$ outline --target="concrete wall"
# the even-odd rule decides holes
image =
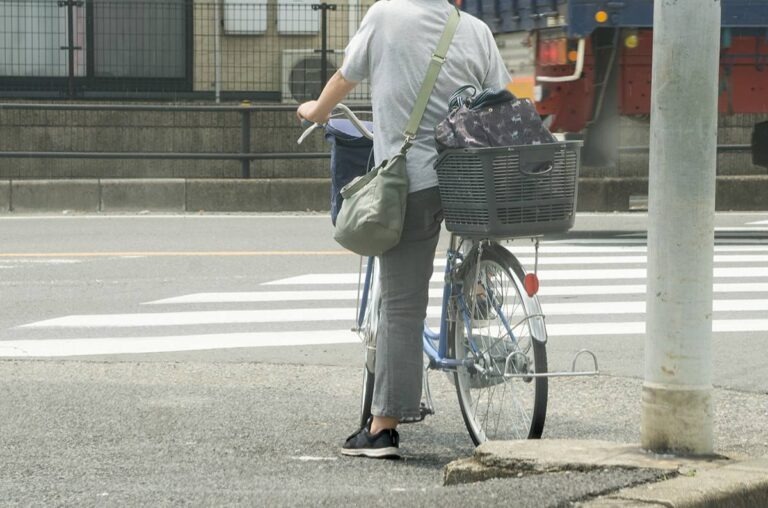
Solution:
[[[241,118],[238,112],[191,113],[82,111],[19,111],[0,109],[0,151],[104,151],[127,152],[193,152],[232,153],[240,151],[241,135]],[[138,160],[9,159],[0,158],[0,179],[103,178],[239,178],[242,174],[240,161]],[[275,113],[251,113],[251,152],[327,152],[328,148],[321,133],[317,133],[300,146],[295,141],[302,131],[293,112]],[[257,178],[322,178],[328,176],[328,159],[311,160],[280,160],[252,161],[251,176]]]
[[[754,124],[768,119],[768,114],[756,115],[739,114],[741,115],[720,115],[718,123],[718,145],[731,145],[750,144],[752,131]],[[599,177],[648,177],[649,154],[621,153],[618,160],[618,165],[614,168],[583,168],[582,176]],[[620,121],[619,141],[621,146],[649,146],[650,138],[650,117],[622,117]],[[718,175],[746,175],[767,174],[768,170],[752,165],[750,153],[721,153],[717,155]]]
[[[38,151],[195,152],[239,152],[241,140],[241,118],[238,112],[147,112],[17,111],[0,108],[0,151]],[[101,178],[240,178],[241,166],[239,161],[105,160],[33,159],[0,159],[0,179]],[[317,133],[300,146],[295,143],[301,131],[292,111],[251,113],[251,152],[327,152],[327,146],[321,134]],[[328,159],[253,161],[251,175],[256,178],[324,178],[328,176]],[[648,154],[621,153],[616,168],[582,168],[581,176],[599,178],[644,178],[648,176]],[[750,144],[753,123],[768,119],[768,115],[732,115],[719,118],[718,139],[720,144]],[[718,176],[765,175],[768,170],[752,165],[750,153],[723,153],[718,156]],[[649,118],[625,118],[621,120],[620,143],[624,146],[649,146]]]
[[[328,210],[329,182],[328,159],[263,161],[252,161],[252,180],[241,180],[240,161],[91,160],[20,159],[0,159],[0,212],[72,211],[255,211]],[[198,113],[17,111],[0,108],[0,151],[102,151],[139,152],[146,151],[237,152],[240,145],[240,113]],[[623,155],[619,167],[609,170],[582,169],[579,191],[579,210],[628,210],[631,199],[647,195],[647,156]],[[768,176],[766,169],[752,166],[749,154],[724,155],[719,156],[717,207],[721,210],[768,210]],[[252,152],[327,152],[327,146],[319,132],[299,147],[295,141],[301,131],[292,111],[276,113],[252,113]],[[749,143],[754,117],[723,117],[720,122],[720,141],[731,144]],[[622,125],[622,143],[642,146],[648,142],[648,121],[625,119]]]
[[[330,185],[328,179],[298,179],[260,179],[256,180],[228,179],[145,179],[0,180],[0,213],[16,212],[23,213],[59,213],[63,212],[86,213],[102,212],[109,213],[150,211],[168,213],[191,212],[250,212],[325,211],[329,209]],[[577,207],[578,211],[621,211],[643,209],[642,197],[647,195],[648,181],[644,178],[582,178],[579,183]],[[718,210],[763,211],[768,209],[768,176],[718,176],[716,206]],[[632,206],[632,200],[639,197],[640,206]]]

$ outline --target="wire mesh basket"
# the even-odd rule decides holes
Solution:
[[[469,237],[505,238],[564,232],[574,225],[581,141],[565,141],[555,143],[485,148],[450,149],[441,153],[435,165],[443,207],[446,228],[454,233]]]

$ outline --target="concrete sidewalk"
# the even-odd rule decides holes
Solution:
[[[689,458],[654,454],[643,450],[638,446],[591,440],[531,440],[527,441],[489,442],[478,447],[472,457],[455,461],[445,467],[445,485],[465,484],[497,478],[519,478],[530,475],[545,475],[554,473],[600,471],[607,474],[615,470],[642,470],[659,472],[648,482],[633,486],[631,478],[625,487],[617,491],[600,494],[590,500],[578,502],[576,506],[593,507],[662,507],[768,507],[768,457],[752,459],[735,460],[720,456],[708,458]]]
[[[117,179],[94,179],[0,180],[0,213],[74,212],[78,213],[111,212],[249,212],[322,211],[329,210],[330,180],[322,178],[261,178],[245,179],[225,178]],[[579,211],[624,211],[643,208],[643,198],[647,195],[648,179],[639,178],[581,178],[579,182],[577,207]],[[742,176],[720,176],[717,180],[717,210],[755,211],[768,209],[768,175],[746,175]]]

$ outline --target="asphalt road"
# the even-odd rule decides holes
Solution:
[[[68,351],[73,342],[85,348],[109,341],[111,353],[25,359],[6,347],[0,366],[0,499],[7,505],[329,505],[391,504],[459,506],[471,502],[476,505],[550,506],[652,478],[649,472],[566,473],[442,488],[442,469],[449,461],[472,454],[472,447],[462,423],[452,386],[441,373],[430,375],[438,413],[425,422],[402,428],[403,462],[384,462],[341,458],[337,448],[357,422],[360,350],[353,342],[239,348],[233,338],[256,334],[266,345],[271,337],[323,337],[345,326],[343,322],[271,320],[239,322],[199,322],[200,316],[218,320],[216,312],[263,310],[265,314],[316,307],[331,312],[337,304],[266,301],[156,303],[190,295],[315,291],[315,286],[268,284],[310,274],[347,274],[357,270],[359,260],[334,246],[326,216],[189,215],[185,216],[0,217],[0,302],[0,345]],[[550,336],[550,365],[570,366],[570,355],[583,346],[598,352],[604,375],[595,378],[552,379],[545,438],[599,439],[638,443],[643,340],[638,333],[599,336]],[[766,330],[714,335],[716,451],[735,457],[768,455],[768,391]],[[576,230],[566,238],[552,238],[554,246],[642,245],[645,215],[580,215]],[[768,214],[718,214],[719,244],[768,247]],[[116,353],[120,347],[148,338],[175,337],[163,352]],[[141,316],[182,312],[177,324],[137,324]],[[227,347],[179,351],[177,344],[212,338]],[[595,322],[595,317],[552,316],[551,325],[566,332],[570,323]],[[83,327],[82,316],[107,316],[111,323]],[[765,300],[768,291],[733,295],[742,300]],[[768,264],[753,260],[740,266],[755,270]],[[723,312],[723,320],[747,315]],[[321,289],[336,290],[337,284],[324,284]],[[759,275],[743,281],[761,282]]]

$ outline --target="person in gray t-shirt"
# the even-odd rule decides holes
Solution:
[[[447,115],[449,96],[462,85],[472,85],[478,90],[503,87],[511,80],[489,28],[479,20],[462,11],[458,26],[406,162],[409,181],[409,190],[403,234],[398,245],[381,256],[382,307],[377,339],[376,367],[371,421],[347,440],[342,450],[343,454],[373,457],[399,457],[399,435],[395,429],[401,420],[419,417],[423,365],[421,339],[428,300],[428,290],[442,218],[437,178],[433,166],[437,156],[434,138],[434,126]],[[399,151],[404,139],[404,131],[431,58],[453,6],[445,0],[382,0],[372,5],[346,49],[341,69],[333,75],[317,100],[300,104],[297,113],[300,118],[320,123],[326,122],[333,108],[361,81],[368,78],[371,84],[374,128],[374,153],[376,165]]]

